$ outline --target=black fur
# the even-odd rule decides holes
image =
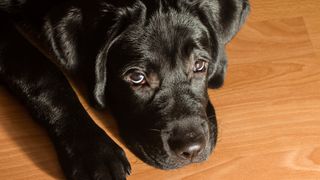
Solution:
[[[0,38],[0,81],[4,84],[23,101],[35,119],[45,127],[56,148],[61,165],[68,179],[125,179],[130,172],[130,166],[123,151],[93,122],[84,110],[60,69],[80,80],[87,86],[89,100],[93,106],[102,109],[108,106],[118,122],[121,136],[131,150],[148,164],[164,169],[171,169],[207,159],[215,146],[217,134],[217,125],[214,109],[208,98],[207,87],[218,88],[223,84],[227,63],[225,47],[242,25],[249,11],[248,0],[57,0],[22,0],[18,1],[0,0],[0,17],[1,21]],[[135,85],[130,78],[137,72],[144,75],[144,84]],[[195,64],[201,62],[205,65],[203,70],[195,71]]]

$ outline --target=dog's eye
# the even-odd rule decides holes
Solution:
[[[193,71],[196,73],[201,72],[207,71],[206,70],[206,62],[202,60],[197,60],[194,65]]]
[[[145,77],[143,73],[139,72],[132,72],[129,77],[131,83],[135,85],[143,85],[146,81],[145,82]]]

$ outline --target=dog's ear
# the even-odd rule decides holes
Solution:
[[[229,42],[236,34],[244,23],[248,15],[250,10],[250,6],[248,0],[235,1],[233,0],[219,0],[220,4],[221,4],[220,9],[220,17],[221,33],[225,43]]]
[[[216,62],[209,62],[213,64],[211,64],[211,69],[209,69],[208,82],[208,87],[211,88],[215,89],[219,88],[223,86],[226,73],[227,65],[227,59],[226,54],[224,48],[224,46],[217,47],[218,49],[217,54],[217,58]]]
[[[112,45],[118,34],[118,32],[115,25],[115,31],[112,31],[108,42],[104,46],[103,40],[108,32],[103,32],[98,24],[94,26],[93,30],[84,26],[84,24],[88,24],[84,18],[84,9],[77,7],[70,7],[66,5],[59,8],[59,11],[53,11],[49,13],[45,20],[44,33],[49,42],[49,46],[54,53],[58,65],[68,72],[70,72],[80,78],[84,82],[88,89],[88,95],[90,103],[96,107],[101,108],[105,107],[104,93],[106,82],[106,64],[105,66],[106,59],[105,55],[108,48]],[[99,32],[94,33],[98,28]],[[100,36],[100,39],[99,39],[95,36]]]
[[[250,7],[248,0],[179,0],[179,5],[184,7],[193,13],[197,14],[201,21],[205,22],[205,25],[211,26],[221,39],[222,43],[226,44],[228,42],[233,38],[245,21],[249,13]]]
[[[218,34],[218,35],[221,39],[222,43],[226,44],[227,43],[234,37],[244,23],[248,15],[250,10],[250,6],[248,0],[218,0],[213,2],[213,1],[208,0],[207,3],[203,3],[204,7],[207,8],[205,11],[210,14],[212,20],[214,21],[213,24],[215,26],[215,30]]]
[[[212,59],[210,63],[208,80],[208,84],[209,88],[218,88],[222,86],[224,81],[225,74],[227,66],[227,58],[225,52],[225,45],[234,37],[241,27],[245,20],[249,12],[250,7],[249,6],[248,0],[219,0],[215,1],[207,0],[182,0],[193,4],[193,6],[197,6],[198,11],[195,12],[199,17],[200,21],[205,25],[209,33],[210,39]]]
[[[47,16],[44,29],[51,48],[55,55],[59,65],[69,72],[75,72],[78,76],[84,80],[88,87],[90,104],[101,109],[106,107],[107,64],[108,54],[110,49],[122,35],[128,27],[140,19],[144,19],[146,10],[142,3],[133,3],[123,7],[120,2],[115,6],[108,4],[101,5],[101,9],[97,9],[91,10],[91,6],[78,8],[76,7],[63,6],[57,11],[52,12]]]
[[[119,20],[111,29],[107,42],[102,49],[98,52],[95,63],[94,70],[94,80],[93,85],[90,89],[92,93],[91,96],[91,102],[95,107],[100,108],[104,108],[106,105],[106,96],[107,74],[107,60],[109,52],[110,49],[115,42],[120,38],[126,27],[127,26],[123,23],[124,22]]]
[[[92,88],[92,96],[93,104],[98,108],[104,108],[106,105],[106,97],[107,75],[107,63],[109,51],[112,47],[122,36],[128,27],[134,22],[138,25],[139,23],[143,23],[145,19],[146,7],[140,2],[135,3],[130,7],[116,9],[116,13],[117,15],[116,22],[109,30],[107,42],[97,55],[94,70],[94,85]]]

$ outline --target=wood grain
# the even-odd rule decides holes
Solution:
[[[154,179],[222,179],[226,180],[233,179],[239,180],[256,179],[286,179],[291,180],[320,179],[320,13],[320,1],[308,0],[293,1],[289,0],[276,1],[251,0],[252,11],[248,22],[238,35],[228,47],[229,68],[225,86],[219,90],[209,90],[209,95],[216,108],[219,124],[219,138],[217,148],[209,160],[200,164],[190,165],[181,169],[168,171],[159,170],[146,165],[127,150],[126,151],[133,169],[129,180]],[[0,85],[0,179],[63,179],[54,150],[45,133],[38,125],[34,123],[22,105]],[[120,144],[124,147],[118,137],[116,125],[107,112],[97,112],[91,108],[82,100],[87,110],[97,123],[102,127]]]

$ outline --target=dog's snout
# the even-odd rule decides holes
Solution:
[[[190,133],[184,133],[178,136],[170,138],[169,141],[169,145],[171,150],[180,158],[187,160],[191,160],[191,161],[197,157],[202,151],[205,147],[205,140],[204,136],[200,134],[196,134],[192,132],[188,132]]]

